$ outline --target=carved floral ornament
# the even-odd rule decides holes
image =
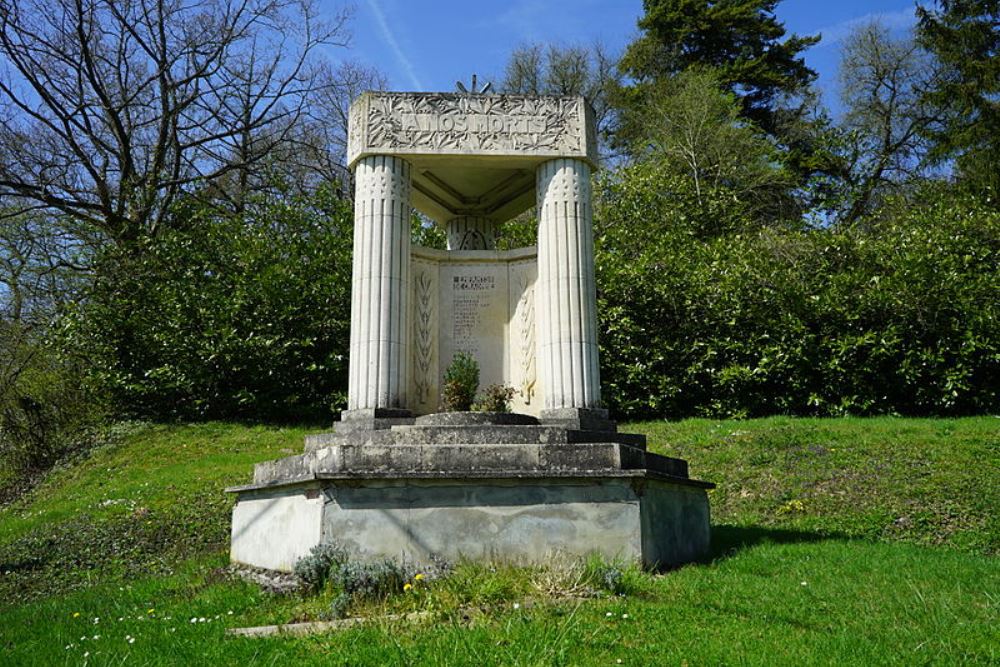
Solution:
[[[428,153],[461,151],[530,154],[559,154],[585,156],[588,150],[587,115],[583,99],[570,97],[530,97],[499,95],[480,95],[386,93],[369,95],[352,106],[351,149],[352,159],[364,151],[405,153],[408,149]]]

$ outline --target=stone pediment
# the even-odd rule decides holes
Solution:
[[[368,92],[357,99],[351,107],[348,160],[352,168],[360,158],[375,155],[394,155],[407,159],[412,166],[413,204],[419,210],[441,223],[459,216],[484,216],[502,222],[535,205],[535,168],[542,162],[557,158],[574,158],[596,163],[597,148],[593,111],[583,97]]]

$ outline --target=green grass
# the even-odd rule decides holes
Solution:
[[[147,427],[76,466],[53,473],[31,496],[0,510],[0,664],[216,664],[220,665],[329,664],[666,664],[997,664],[1000,659],[1000,558],[996,557],[1000,420],[986,418],[951,420],[869,419],[779,419],[633,424],[627,429],[648,433],[652,449],[690,460],[692,475],[720,483],[712,494],[714,555],[710,562],[655,576],[631,572],[630,595],[578,598],[580,568],[523,569],[462,564],[451,576],[382,602],[362,604],[354,613],[431,612],[421,623],[380,623],[308,638],[236,639],[224,637],[224,628],[311,618],[324,614],[332,595],[273,597],[223,576],[230,502],[221,488],[248,479],[253,462],[300,451],[304,430],[218,424]]]

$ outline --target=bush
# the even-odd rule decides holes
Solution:
[[[255,200],[242,214],[227,214],[189,199],[176,207],[173,223],[155,238],[105,252],[98,265],[98,274],[91,295],[63,317],[59,340],[62,349],[91,363],[90,381],[109,393],[114,405],[127,415],[163,419],[249,418],[254,419],[327,419],[333,401],[346,392],[350,312],[351,224],[350,203],[337,198],[331,188],[307,199],[272,195]]]
[[[604,400],[619,417],[758,416],[773,414],[826,415],[861,414],[952,415],[1000,412],[1000,251],[1000,214],[984,204],[955,195],[933,198],[909,208],[897,201],[860,225],[806,230],[727,224],[728,231],[706,236],[702,221],[691,221],[686,209],[658,200],[656,179],[645,173],[605,184],[595,232],[603,393]]]
[[[35,340],[14,324],[0,322],[0,464],[14,472],[14,477],[23,479],[47,470],[63,458],[85,450],[91,445],[104,415],[100,401],[83,387],[82,372],[76,365],[59,360],[54,352],[42,342]]]
[[[348,554],[344,549],[333,543],[322,543],[313,547],[308,555],[301,558],[296,562],[293,568],[293,573],[306,588],[314,592],[321,590],[328,579],[340,569],[348,560]]]
[[[459,353],[455,355],[445,373],[442,394],[442,406],[445,411],[467,411],[471,409],[479,384],[479,365],[471,355],[464,353]]]
[[[511,411],[511,402],[516,392],[514,388],[498,384],[494,384],[485,388],[474,405],[472,406],[475,411],[485,412],[508,413]]]

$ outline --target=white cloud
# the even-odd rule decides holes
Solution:
[[[389,26],[384,13],[376,0],[367,0],[367,4],[375,18],[381,32],[384,40],[390,48],[409,80],[415,91],[423,91],[424,87],[411,62],[404,53],[396,37]]]
[[[907,8],[892,12],[881,12],[871,13],[822,27],[815,31],[810,31],[810,34],[821,33],[822,41],[814,48],[821,48],[835,45],[841,42],[857,28],[872,22],[877,22],[891,31],[901,30],[911,28],[916,22],[916,16],[913,8]]]

